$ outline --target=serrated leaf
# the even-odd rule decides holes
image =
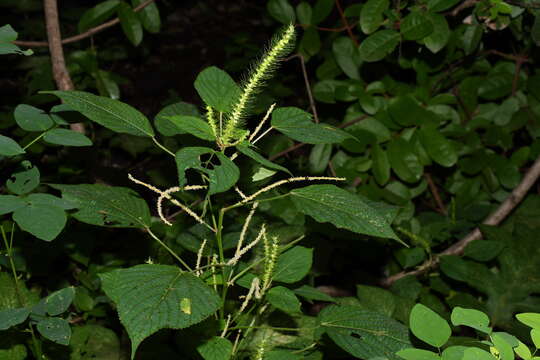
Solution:
[[[54,123],[50,116],[42,110],[38,108],[28,105],[24,104],[20,104],[15,108],[14,113],[14,117],[19,127],[26,131],[36,132],[39,131],[44,131],[52,127]]]
[[[424,38],[429,35],[433,32],[433,25],[431,21],[423,14],[417,11],[411,11],[402,21],[400,25],[400,31],[403,37],[407,40],[419,40]]]
[[[60,233],[66,225],[67,219],[65,212],[62,208],[40,204],[29,204],[24,207],[18,209],[13,212],[13,219],[21,229],[32,234],[41,240],[50,241],[54,240]]]
[[[277,286],[270,289],[266,294],[266,299],[271,305],[284,312],[288,314],[300,314],[301,303],[300,302],[292,290],[289,289],[282,286]]]
[[[451,329],[447,322],[439,315],[429,308],[422,304],[416,304],[411,311],[409,322],[410,328],[413,334],[419,339],[432,346],[440,348],[442,346],[447,342],[451,334]]]
[[[451,320],[452,324],[456,326],[463,325],[473,328],[485,333],[490,334],[491,330],[489,326],[489,317],[484,313],[478,310],[474,309],[466,309],[458,306],[453,309],[451,315]]]
[[[135,356],[135,352],[140,343],[146,338],[161,329],[167,328],[178,329],[186,328],[202,321],[212,314],[219,308],[220,302],[219,296],[201,280],[192,274],[181,272],[176,266],[144,264],[125,269],[120,269],[99,275],[102,281],[103,290],[116,304],[120,319],[127,331],[132,342],[132,360]],[[187,313],[181,310],[181,302],[187,298],[191,304],[191,312]]]
[[[120,21],[121,26],[124,33],[129,40],[134,46],[138,46],[141,42],[143,38],[143,34],[142,25],[140,20],[138,16],[128,4],[123,1],[117,8],[118,13],[118,17]]]
[[[75,294],[75,288],[71,286],[57,291],[49,295],[45,300],[45,307],[46,311],[49,315],[54,316],[59,315],[65,312],[69,307],[73,301]]]
[[[343,228],[358,233],[362,234],[394,239],[399,241],[399,239],[393,231],[386,217],[366,202],[362,196],[353,194],[334,185],[312,185],[302,188],[296,189],[290,192],[293,201],[298,210],[312,217],[319,222],[329,222],[339,228]]]
[[[171,136],[184,133],[174,124],[169,120],[169,116],[183,115],[187,116],[200,117],[200,114],[196,106],[192,104],[184,102],[177,102],[179,103],[174,103],[165,107],[155,116],[154,120],[154,124],[158,132],[166,136]]]
[[[362,31],[366,34],[370,34],[377,30],[382,24],[384,19],[383,15],[384,11],[388,9],[390,4],[389,0],[368,0],[363,6],[361,10],[360,17],[360,26]]]
[[[22,323],[27,319],[30,313],[30,309],[26,308],[18,308],[14,309],[10,309],[0,310],[0,331],[5,330]]]
[[[52,184],[50,186],[62,192],[63,198],[74,205],[79,210],[72,215],[81,222],[100,226],[121,227],[147,227],[151,226],[150,212],[146,202],[134,191],[128,188],[107,186],[99,184],[86,184],[74,185]]]
[[[125,133],[137,136],[143,136],[154,137],[154,131],[146,117],[137,110],[129,105],[116,100],[105,97],[94,95],[90,93],[79,91],[45,91],[41,93],[53,94],[60,98],[74,110],[79,112],[93,121],[113,131],[120,133]]]
[[[117,8],[120,4],[120,0],[108,0],[100,3],[94,7],[84,12],[80,19],[77,27],[79,32],[80,33],[84,32],[93,27],[100,24],[115,14]]]
[[[66,320],[59,318],[53,317],[46,318],[38,322],[36,327],[38,331],[41,335],[47,339],[59,344],[64,345],[69,345],[70,340],[71,336],[71,329],[69,324]]]
[[[403,349],[412,347],[408,339],[408,331],[407,327],[396,321],[380,313],[361,309],[357,306],[342,306],[330,305],[322,310],[319,314],[318,319],[321,326],[333,341],[344,350],[358,358],[367,359],[371,359],[377,357],[382,357],[391,360],[397,360],[401,359],[395,353]]]
[[[199,73],[194,83],[194,85],[199,95],[205,103],[220,112],[226,113],[231,111],[233,107],[240,97],[241,91],[240,89],[233,79],[224,71],[214,66],[205,69]]]
[[[265,158],[261,155],[255,151],[249,148],[249,143],[244,142],[236,146],[237,150],[241,153],[245,155],[259,163],[267,168],[282,171],[292,175],[290,171],[284,167],[280,165],[274,163]]]
[[[341,130],[325,124],[317,124],[312,121],[312,115],[300,109],[293,107],[284,107],[276,109],[272,113],[272,118],[271,123],[274,128],[291,138],[295,140],[311,144],[332,143],[339,143],[346,139],[351,138],[351,135]]]
[[[197,352],[201,355],[204,360],[228,360],[232,357],[233,345],[228,339],[221,337],[215,336],[205,342],[197,347]]]
[[[26,194],[33,190],[39,185],[40,181],[40,173],[37,167],[33,166],[30,162],[25,160],[26,161],[22,161],[15,171],[9,178],[6,183],[8,190],[18,195]]]
[[[271,0],[267,2],[267,10],[270,15],[275,19],[285,25],[294,24],[296,19],[295,12],[294,8],[290,4],[288,0]]]
[[[360,58],[367,62],[373,62],[381,60],[394,51],[395,47],[399,44],[400,39],[400,35],[397,31],[391,30],[380,30],[368,36],[361,44],[359,48]]]
[[[421,143],[426,150],[429,156],[437,163],[445,167],[450,167],[456,164],[458,157],[457,152],[449,141],[433,126],[426,126],[418,132]]]
[[[153,33],[159,33],[161,26],[161,20],[159,11],[157,6],[155,3],[151,3],[137,13],[146,31]],[[131,0],[132,4],[134,8],[144,3],[146,0]]]
[[[311,249],[300,246],[295,246],[279,255],[274,274],[272,278],[273,281],[287,283],[293,283],[299,281],[308,274],[312,264],[313,250]]]
[[[78,132],[66,129],[53,129],[46,132],[43,137],[44,140],[49,143],[54,144],[66,146],[79,146],[77,147],[86,146],[92,146],[92,141],[87,137],[83,134]]]
[[[25,152],[19,145],[19,144],[12,139],[8,137],[1,135],[0,136],[0,155],[7,156],[14,156],[19,155],[25,153]]]
[[[176,133],[188,133],[197,137],[204,140],[210,141],[214,141],[215,137],[208,123],[202,119],[197,117],[192,116],[180,115],[176,115],[172,116],[164,116],[164,118],[168,119],[171,124],[177,128]]]

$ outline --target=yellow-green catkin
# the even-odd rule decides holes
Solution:
[[[246,114],[247,109],[251,100],[265,80],[268,79],[278,63],[291,50],[295,35],[294,25],[290,24],[278,39],[271,44],[269,51],[264,55],[259,63],[248,77],[243,87],[241,96],[233,108],[227,119],[222,139],[223,144],[228,144],[233,140],[236,131]]]
[[[272,279],[276,265],[279,253],[279,240],[276,236],[272,236],[270,242],[266,234],[263,238],[264,242],[265,267],[263,277],[262,288],[262,292],[264,292],[270,287]]]
[[[219,140],[220,136],[219,131],[218,133],[217,125],[213,108],[209,106],[206,106],[206,111],[207,111],[206,115],[207,121],[215,137]]]

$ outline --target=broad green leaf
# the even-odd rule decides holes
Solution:
[[[502,251],[504,247],[504,243],[500,241],[482,240],[475,240],[468,244],[464,251],[464,256],[468,257],[477,261],[489,261],[495,258]]]
[[[84,32],[95,26],[100,24],[115,14],[117,8],[120,4],[120,0],[108,0],[100,3],[94,7],[86,11],[81,17],[78,24],[78,29],[79,33]]]
[[[332,144],[316,144],[312,149],[309,156],[309,164],[310,174],[321,174],[325,171],[328,166],[332,152],[333,147]]]
[[[530,333],[531,339],[533,342],[533,343],[537,349],[540,348],[540,329],[537,329],[533,328]]]
[[[296,19],[295,13],[294,9],[288,0],[271,0],[267,2],[267,10],[270,15],[275,19],[285,25],[294,24]]]
[[[329,222],[339,228],[343,228],[357,233],[399,240],[391,228],[385,216],[367,203],[363,197],[353,194],[334,185],[313,185],[302,188],[296,189],[290,192],[293,201],[298,210],[312,217],[319,222]]]
[[[413,183],[417,182],[423,174],[423,167],[413,149],[411,144],[402,138],[398,138],[391,141],[388,146],[387,151],[388,158],[393,171],[394,171],[399,178],[406,182]]]
[[[360,79],[359,69],[361,64],[361,62],[357,46],[354,43],[350,38],[345,36],[342,36],[335,39],[332,45],[332,49],[334,57],[336,61],[339,66],[347,76],[353,79]]]
[[[177,102],[179,103],[174,103],[165,107],[155,116],[154,120],[154,124],[159,133],[166,136],[173,136],[179,134],[185,133],[182,131],[173,123],[169,119],[170,116],[183,115],[196,117],[200,117],[200,113],[195,105],[184,102]]]
[[[445,47],[448,42],[450,38],[451,32],[448,23],[446,19],[443,15],[430,13],[429,16],[429,20],[431,21],[433,28],[433,32],[428,36],[423,39],[425,45],[432,53],[436,53]]]
[[[26,204],[24,200],[19,197],[12,195],[0,195],[0,215],[2,215],[10,213],[18,209],[26,206]]]
[[[346,139],[351,138],[351,135],[341,130],[325,124],[317,124],[312,121],[312,115],[300,109],[293,107],[284,107],[273,110],[271,123],[274,128],[291,138],[295,140],[311,144],[332,143],[339,143]]]
[[[138,16],[128,4],[123,1],[117,8],[118,13],[118,17],[120,21],[121,26],[124,33],[129,40],[134,46],[138,46],[141,42],[143,38],[143,31],[141,22]]]
[[[514,348],[515,353],[523,359],[525,360],[529,360],[532,358],[532,354],[530,350],[527,345],[526,345],[520,341],[519,342],[518,346]],[[537,345],[536,345],[537,347],[539,346]]]
[[[15,309],[10,309],[0,310],[0,331],[5,330],[22,323],[27,319],[30,314],[30,308],[17,308]]]
[[[295,246],[279,255],[274,274],[272,278],[273,281],[287,283],[294,283],[301,280],[308,274],[312,264],[313,250],[311,249],[300,246]]]
[[[154,132],[147,118],[141,113],[129,105],[116,100],[105,97],[94,95],[90,93],[79,91],[46,91],[45,93],[56,95],[74,110],[79,112],[93,121],[116,132],[140,136],[154,137]]]
[[[163,328],[181,329],[189,327],[202,321],[219,309],[220,299],[218,295],[200,279],[189,273],[182,273],[178,267],[165,265],[144,264],[125,269],[120,269],[99,275],[102,281],[102,287],[105,292],[117,306],[117,310],[122,323],[126,329],[132,342],[132,352],[131,359],[134,359],[136,350],[142,340]]]
[[[71,337],[70,346],[71,351],[70,356],[70,360],[87,360],[91,359],[110,360],[118,360],[120,357],[120,342],[114,331],[105,327],[93,324],[88,324],[81,326],[77,326],[73,328],[73,332]]]
[[[180,186],[184,186],[187,180],[185,172],[189,169],[195,169],[207,174],[209,178],[209,195],[220,193],[226,191],[236,184],[239,178],[240,172],[237,166],[227,157],[224,154],[205,147],[185,147],[180,150],[175,155],[178,173],[178,177]],[[220,163],[219,165],[214,165],[211,169],[203,167],[200,157],[206,154],[211,154],[216,156]]]
[[[82,222],[99,226],[122,227],[149,227],[151,224],[150,211],[145,201],[134,191],[128,188],[107,186],[100,184],[86,184],[74,185],[52,184],[50,186],[62,192],[63,198],[74,205],[78,209],[72,216]]]
[[[267,168],[286,172],[287,173],[292,175],[290,171],[284,167],[280,165],[274,163],[268,160],[258,153],[250,148],[249,147],[249,143],[244,142],[236,146],[237,150],[241,153],[247,156]]]
[[[14,156],[19,155],[25,153],[25,151],[19,146],[17,142],[15,142],[12,138],[1,135],[0,136],[0,155],[5,156]]]
[[[335,3],[333,0],[317,0],[313,8],[313,25],[316,25],[323,21],[332,11],[333,7]]]
[[[372,170],[375,179],[379,185],[383,185],[387,183],[390,178],[390,165],[387,154],[378,144],[375,144],[372,149],[372,153],[371,156],[373,161]]]
[[[37,204],[47,206],[53,206],[61,208],[65,210],[75,209],[75,205],[66,200],[55,196],[50,194],[42,193],[32,193],[21,198],[26,202],[30,204]]]
[[[468,348],[464,350],[462,360],[498,360],[493,355],[486,351],[479,348],[473,347],[468,347]]]
[[[39,301],[39,297],[36,292],[28,290],[24,281],[19,280],[16,284],[13,277],[9,275],[7,271],[0,272],[0,295],[0,310],[21,308],[21,300],[23,306],[30,307]]]
[[[452,310],[451,319],[452,324],[456,326],[463,325],[473,328],[485,333],[490,334],[492,329],[489,326],[489,317],[484,313],[478,310],[474,309],[466,309],[458,306]]]
[[[29,49],[24,51],[22,50],[16,45],[11,43],[17,39],[18,35],[11,26],[8,24],[0,27],[0,55],[13,54],[19,54],[28,56],[33,54],[33,51]]]
[[[446,10],[452,7],[461,1],[459,0],[428,0],[428,4],[427,5],[429,10],[433,12],[441,12]]]
[[[39,131],[43,131],[47,130],[52,127],[54,123],[50,116],[42,110],[32,106],[24,104],[20,104],[15,108],[14,113],[14,117],[19,127],[26,131],[36,132]]]
[[[157,6],[155,3],[151,3],[137,13],[140,19],[145,30],[151,33],[159,33],[161,26],[161,20],[159,11]],[[130,0],[134,8],[144,3],[144,0]]]
[[[384,11],[388,9],[390,4],[389,0],[368,0],[363,6],[361,10],[360,17],[360,26],[362,31],[366,34],[370,34],[377,30],[382,24],[384,19],[383,15]]]
[[[342,306],[330,305],[322,310],[318,315],[318,319],[321,326],[333,341],[344,350],[357,358],[366,359],[371,359],[377,356],[391,360],[397,360],[401,359],[395,353],[403,349],[412,347],[408,338],[408,331],[407,327],[393,319],[375,311],[364,310],[357,306]]]
[[[457,152],[449,141],[440,133],[438,129],[433,126],[426,126],[418,132],[421,143],[431,158],[437,163],[445,167],[450,167],[456,164],[458,157]]]
[[[432,33],[434,29],[433,25],[429,18],[424,14],[417,11],[411,11],[402,21],[400,25],[400,31],[405,40],[419,40],[424,38]]]
[[[32,234],[41,240],[50,241],[54,240],[60,233],[66,225],[67,218],[64,210],[58,207],[39,204],[30,204],[26,206],[15,210],[13,214],[13,219],[21,229]]]
[[[427,350],[411,348],[407,348],[409,349],[404,349],[397,352],[396,354],[403,359],[408,360],[440,360],[441,358],[438,354]]]
[[[489,100],[495,100],[506,96],[510,94],[512,89],[512,85],[513,77],[511,74],[504,72],[494,73],[490,74],[484,78],[479,85],[478,90],[478,94],[481,98]]]
[[[74,298],[75,294],[75,288],[71,286],[57,291],[48,296],[45,300],[45,305],[46,311],[49,315],[54,316],[59,315],[65,312],[71,304]]]
[[[509,334],[502,332],[495,332],[491,334],[490,338],[493,344],[499,353],[498,355],[500,360],[515,360],[513,348],[518,345],[518,340],[513,336]]]
[[[201,355],[204,360],[228,360],[232,357],[233,345],[228,339],[221,337],[215,336],[205,342],[197,347],[197,352]]]
[[[420,125],[431,122],[432,118],[436,118],[435,114],[427,110],[418,103],[412,95],[395,96],[388,104],[388,113],[395,122],[405,127],[416,125]]]
[[[167,118],[171,124],[177,128],[176,133],[188,133],[197,137],[204,140],[213,141],[216,139],[210,127],[207,122],[202,119],[198,117],[182,115],[175,115],[173,116],[165,116],[166,120]]]
[[[199,95],[205,103],[220,112],[226,113],[231,111],[233,107],[240,97],[241,91],[240,89],[233,79],[224,71],[214,66],[207,68],[200,72],[195,81],[194,85]]]
[[[38,331],[41,335],[47,339],[59,344],[64,345],[69,345],[70,340],[71,336],[71,329],[68,321],[60,318],[50,317],[38,322],[36,327]]]
[[[377,311],[386,315],[390,317],[392,316],[396,307],[396,299],[393,294],[389,291],[378,287],[362,285],[357,285],[356,288],[357,289],[356,294],[362,306],[369,310]]]
[[[483,32],[483,29],[481,25],[467,25],[463,34],[462,39],[462,45],[466,55],[472,54],[477,48],[481,40]]]
[[[293,290],[295,294],[304,298],[308,300],[322,301],[327,302],[335,302],[335,299],[331,296],[311,286],[307,285],[302,285],[301,287]]]
[[[422,304],[416,304],[411,311],[409,322],[412,333],[419,339],[432,346],[439,348],[447,342],[451,334],[451,329],[447,322],[439,315],[424,305]]]
[[[525,325],[530,327],[534,329],[539,329],[540,331],[540,313],[520,313],[515,316],[517,320],[524,324]]]
[[[284,312],[288,314],[299,314],[300,312],[301,304],[293,291],[289,289],[282,286],[277,286],[270,289],[266,294],[266,299],[271,305]]]
[[[33,190],[39,185],[40,181],[40,173],[37,167],[33,166],[30,162],[25,160],[26,161],[22,161],[15,171],[6,182],[8,190],[18,195],[26,194]]]
[[[464,352],[467,348],[466,346],[456,345],[452,346],[450,346],[445,348],[442,353],[442,360],[454,360],[458,359],[461,360],[463,357]]]
[[[43,137],[44,140],[49,143],[67,146],[92,146],[92,141],[87,137],[81,133],[67,129],[59,129],[53,129],[46,132]]]
[[[368,36],[361,44],[359,48],[360,58],[367,62],[373,62],[381,60],[394,51],[400,40],[400,34],[394,30],[380,30]]]
[[[16,40],[18,36],[17,32],[11,27],[12,26],[8,24],[1,27],[0,28],[0,42],[12,42]]]
[[[302,24],[310,25],[312,21],[312,16],[313,10],[310,4],[305,1],[303,1],[298,4],[296,8],[296,12],[298,19],[298,21]]]

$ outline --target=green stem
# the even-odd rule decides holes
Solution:
[[[193,271],[189,265],[182,259],[169,247],[151,231],[149,227],[144,228],[154,240],[155,240],[163,247],[177,260],[189,271],[191,272]]]
[[[23,147],[23,150],[26,150],[28,148],[40,139],[47,133],[45,132],[42,133],[33,140]]]
[[[153,142],[160,148],[167,153],[172,156],[175,157],[175,154],[160,143],[158,141],[155,137],[152,137]]]
[[[223,244],[222,238],[223,222],[224,217],[225,209],[221,209],[219,212],[218,221],[216,229],[216,240],[218,247],[220,263],[225,263]],[[226,282],[226,267],[222,267],[222,290],[221,299],[220,316],[220,320],[224,322],[225,316],[225,303],[227,294],[228,286]]]
[[[14,228],[15,224],[13,222],[12,226],[9,243],[3,227],[0,224],[0,229],[6,250],[7,255],[9,260],[15,287],[15,291],[19,305],[19,306],[24,307],[25,303],[20,292],[18,280],[18,276],[16,272],[16,268],[13,259],[12,249],[13,243],[13,238]]]

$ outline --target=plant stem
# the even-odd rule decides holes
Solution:
[[[183,260],[169,247],[160,239],[153,233],[149,227],[144,228],[154,240],[155,240],[163,247],[177,260],[189,271],[191,272],[194,270]]]
[[[158,141],[155,137],[152,137],[153,142],[160,148],[167,153],[172,156],[175,157],[175,154],[160,143]]]
[[[23,147],[23,150],[26,150],[28,148],[44,136],[46,132],[44,132],[42,133],[33,140]]]
[[[226,208],[222,208],[219,212],[218,221],[216,229],[216,240],[218,247],[220,263],[225,263],[223,244],[222,237],[223,221]],[[224,322],[225,316],[225,304],[228,287],[228,285],[225,281],[226,277],[226,267],[222,267],[222,290],[221,299],[220,316],[220,320]]]

